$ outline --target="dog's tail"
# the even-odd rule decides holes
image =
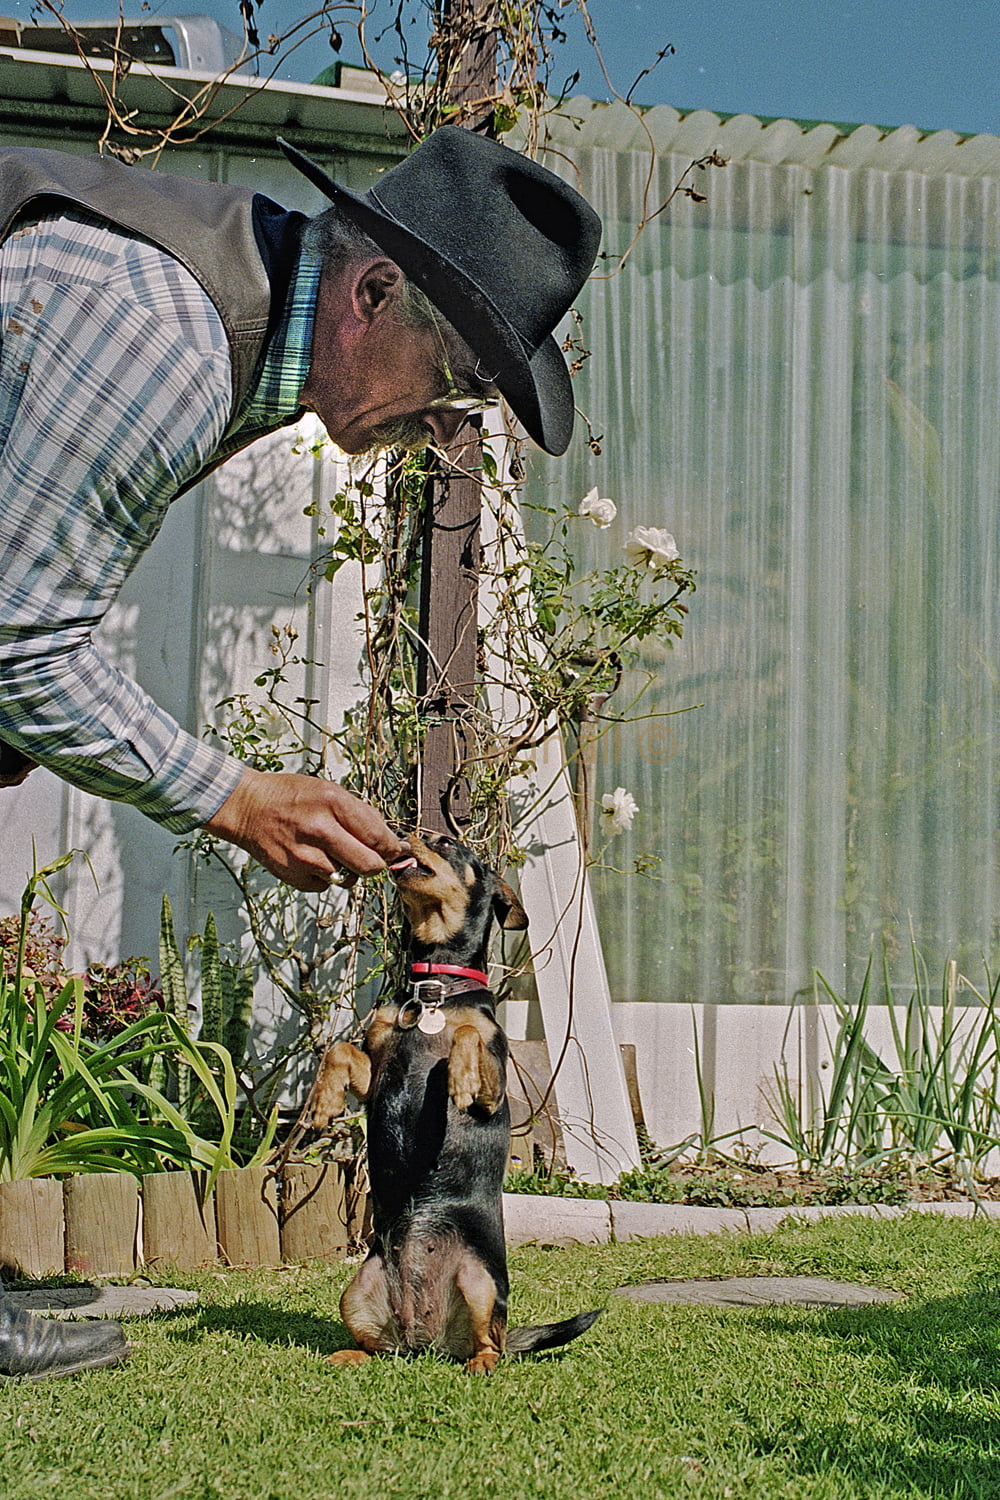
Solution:
[[[553,1324],[525,1326],[508,1330],[505,1347],[507,1355],[516,1356],[558,1347],[569,1342],[588,1330],[594,1323],[604,1309],[595,1309]]]

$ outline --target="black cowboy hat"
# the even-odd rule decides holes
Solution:
[[[369,192],[360,196],[338,185],[316,164],[282,139],[278,141],[287,158],[402,269],[460,334],[479,359],[481,370],[498,388],[531,437],[549,454],[563,454],[573,431],[574,405],[569,372],[552,332],[571,305],[593,267],[601,234],[600,218],[579,194],[550,171],[489,138],[448,125],[427,138],[410,156],[386,172]]]

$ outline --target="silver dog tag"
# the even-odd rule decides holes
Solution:
[[[424,1034],[433,1035],[442,1031],[446,1024],[446,1019],[442,1011],[438,1007],[431,1008],[424,1006],[421,1011],[417,1024],[418,1029]]]

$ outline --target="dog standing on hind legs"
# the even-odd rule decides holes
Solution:
[[[331,1355],[333,1365],[357,1365],[374,1354],[435,1348],[465,1363],[469,1372],[490,1374],[504,1352],[519,1354],[560,1346],[591,1327],[600,1311],[585,1312],[560,1323],[507,1330],[508,1279],[502,1213],[502,1184],[509,1153],[510,1117],[506,1093],[507,1040],[496,1020],[486,970],[489,933],[494,918],[506,929],[526,929],[528,920],[515,894],[465,846],[445,837],[408,838],[412,853],[390,868],[407,915],[411,986],[397,1003],[379,1006],[368,1023],[363,1049],[338,1041],[325,1053],[313,1092],[313,1126],[320,1130],[343,1111],[347,1089],[366,1102],[373,1230],[369,1255],[341,1298],[341,1314],[358,1347]]]

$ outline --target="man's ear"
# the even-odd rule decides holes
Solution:
[[[493,898],[494,912],[502,930],[526,930],[529,924],[527,915],[516,894],[504,881],[500,880]]]
[[[395,263],[387,259],[380,259],[364,264],[356,275],[352,288],[352,302],[356,316],[365,323],[372,323],[392,306],[402,286],[404,278],[403,273]]]

